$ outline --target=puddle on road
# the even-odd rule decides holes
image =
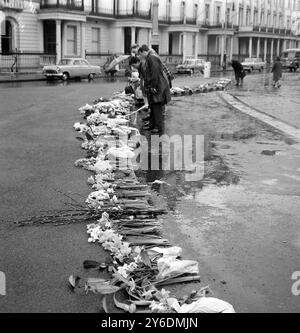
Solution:
[[[205,139],[205,147],[204,176],[201,180],[194,182],[187,182],[185,178],[186,173],[182,171],[171,170],[167,171],[141,171],[140,176],[149,184],[159,179],[166,185],[153,187],[164,197],[170,211],[175,211],[178,202],[184,198],[206,198],[206,203],[210,202],[214,204],[219,196],[219,192],[223,192],[227,186],[234,187],[242,192],[244,184],[252,190],[267,191],[273,191],[276,186],[279,193],[290,191],[294,194],[298,193],[298,186],[287,181],[288,176],[284,176],[282,170],[287,166],[292,172],[297,170],[296,166],[300,158],[286,142],[286,138],[280,134],[272,132],[270,128],[240,113],[232,111],[223,104],[216,93],[186,97],[175,98],[168,108],[166,119],[166,132],[169,136],[176,135],[182,136],[187,135],[203,135]],[[274,154],[266,154],[262,152],[274,152]]]

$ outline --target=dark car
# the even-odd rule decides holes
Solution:
[[[288,49],[284,51],[283,51],[281,59],[282,65],[282,67],[290,70],[296,72],[299,67],[300,69],[300,49]]]

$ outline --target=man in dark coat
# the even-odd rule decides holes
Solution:
[[[231,66],[233,67],[235,73],[236,85],[237,86],[239,86],[241,81],[241,85],[243,84],[243,80],[245,76],[244,68],[240,62],[236,60],[232,60],[231,62]]]
[[[171,99],[169,81],[164,71],[162,62],[158,56],[153,54],[147,45],[143,45],[139,50],[139,56],[145,60],[144,84],[147,95],[148,101],[151,108],[151,115],[149,129],[155,133],[162,134],[163,130],[163,114],[164,106],[169,103]]]
[[[273,78],[273,86],[280,88],[281,84],[280,81],[282,77],[282,65],[280,60],[280,56],[279,58],[278,56],[272,68]]]

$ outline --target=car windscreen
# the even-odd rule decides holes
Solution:
[[[63,66],[67,65],[71,65],[72,64],[72,60],[68,59],[62,59],[59,63],[59,65],[63,65]]]
[[[247,58],[246,57],[245,62],[252,62],[255,61],[251,58]]]
[[[194,65],[195,63],[195,61],[190,60],[186,60],[184,63],[184,65]]]

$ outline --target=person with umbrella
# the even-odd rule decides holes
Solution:
[[[120,71],[120,63],[128,59],[131,56],[123,55],[119,56],[115,55],[114,54],[113,59],[106,69],[105,70],[106,74],[110,74],[112,78],[114,75]]]

